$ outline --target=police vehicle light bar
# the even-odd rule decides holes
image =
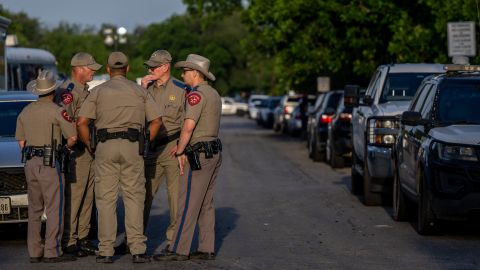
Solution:
[[[444,68],[447,72],[466,71],[474,72],[476,71],[480,71],[480,65],[465,65],[451,64],[449,65],[445,65]]]

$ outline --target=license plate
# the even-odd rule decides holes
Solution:
[[[10,214],[11,212],[11,203],[10,198],[6,197],[0,197],[0,214]]]

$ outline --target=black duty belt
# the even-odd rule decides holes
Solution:
[[[44,155],[44,147],[30,147],[29,150],[30,153],[30,157],[43,157]]]
[[[207,159],[209,155],[210,157],[210,153],[215,154],[222,151],[222,145],[221,140],[217,138],[216,140],[210,141],[199,142],[195,144],[190,146],[188,150],[191,151],[197,152],[206,153]]]
[[[112,132],[108,132],[107,129],[99,129],[97,132],[97,136],[98,142],[104,142],[108,140],[115,139],[127,139],[132,142],[135,142],[139,140],[140,131],[136,129],[130,128],[126,131]]]
[[[157,136],[154,141],[154,146],[159,147],[159,146],[163,146],[175,140],[179,139],[180,135],[181,132],[179,131],[175,133],[174,134],[160,137]]]

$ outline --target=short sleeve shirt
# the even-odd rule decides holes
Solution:
[[[15,137],[18,140],[26,141],[27,145],[38,146],[51,145],[52,141],[52,136],[59,144],[61,141],[61,136],[63,133],[63,137],[68,138],[76,136],[76,130],[71,117],[67,113],[65,109],[52,102],[49,98],[41,97],[38,101],[31,103],[24,108],[17,118],[17,123]]]
[[[195,90],[188,94],[186,101],[186,114],[185,119],[191,119],[195,121],[196,125],[189,144],[194,144],[201,141],[209,141],[218,137],[221,113],[221,99],[217,91],[206,82],[203,82],[197,86]]]
[[[171,76],[170,78],[165,84],[158,86],[154,84],[149,87],[148,91],[153,97],[162,117],[162,125],[157,136],[160,138],[165,136],[174,134],[181,131],[185,114],[185,90],[179,87],[182,83]]]
[[[88,85],[83,85],[74,80],[66,80],[59,88],[63,90],[60,96],[62,105],[73,119],[75,122],[78,117],[79,112],[82,105],[89,93],[88,89]]]
[[[147,90],[122,76],[115,76],[108,81],[92,89],[90,93],[84,102],[79,112],[79,116],[95,120],[95,126],[99,129],[121,129],[132,128],[139,129],[145,126],[145,121],[149,122],[161,116],[152,96],[148,94]]]

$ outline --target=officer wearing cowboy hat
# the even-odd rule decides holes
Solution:
[[[221,112],[221,99],[217,91],[208,84],[207,80],[215,81],[215,76],[209,71],[210,61],[206,57],[190,53],[185,61],[176,62],[175,67],[183,69],[182,75],[184,82],[193,88],[187,97],[185,118],[176,154],[179,163],[180,173],[177,222],[175,227],[174,240],[172,244],[165,253],[154,256],[154,260],[167,261],[177,261],[191,259],[198,259],[211,260],[215,258],[214,251],[215,234],[214,230],[215,218],[215,209],[213,201],[216,179],[221,163],[221,144],[218,138]],[[199,241],[198,250],[190,254],[191,243],[197,222],[199,226]]]
[[[39,96],[39,100],[28,104],[18,116],[15,137],[26,157],[25,172],[28,190],[28,235],[27,244],[31,263],[41,262],[41,261],[53,263],[75,260],[75,257],[63,254],[60,246],[63,231],[64,201],[64,180],[57,162],[48,158],[52,158],[51,151],[55,151],[56,145],[52,145],[52,136],[57,142],[61,142],[61,133],[67,140],[67,146],[72,147],[76,140],[76,131],[71,118],[64,109],[52,102],[54,90],[59,86],[51,71],[41,71],[36,80],[31,81],[26,89]],[[42,245],[41,232],[41,218],[45,208],[47,219],[45,237],[45,243]],[[44,160],[51,163],[51,165],[46,165]]]

